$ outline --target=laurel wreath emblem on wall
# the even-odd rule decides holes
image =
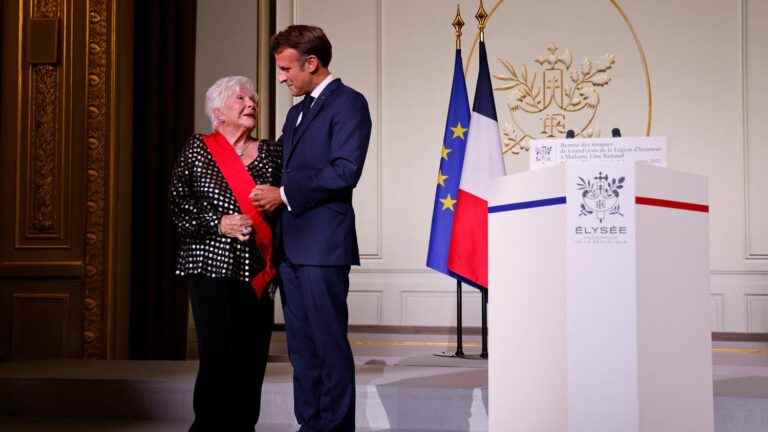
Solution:
[[[561,52],[557,45],[551,44],[546,48],[547,53],[533,60],[541,69],[531,73],[526,65],[515,67],[513,63],[503,59],[499,59],[507,74],[494,74],[494,78],[504,83],[494,90],[512,93],[505,102],[510,120],[502,125],[503,152],[517,154],[524,150],[530,150],[530,139],[564,137],[568,129],[573,129],[577,137],[596,137],[601,135],[596,122],[600,104],[599,88],[607,86],[612,80],[610,73],[616,63],[615,55],[607,54],[604,61],[598,63],[587,58],[579,65],[574,65],[572,53],[568,50]],[[587,114],[580,119],[576,117],[575,113]]]

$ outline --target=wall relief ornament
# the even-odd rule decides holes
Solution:
[[[505,102],[507,119],[500,124],[504,153],[518,154],[524,150],[529,150],[530,139],[564,137],[568,129],[573,129],[578,137],[596,137],[600,135],[598,127],[598,114],[600,106],[600,89],[609,85],[612,78],[610,74],[616,63],[615,56],[609,54],[601,61],[597,62],[587,58],[580,64],[574,64],[573,56],[569,50],[561,51],[557,45],[550,44],[543,55],[533,60],[538,66],[538,70],[530,70],[526,64],[516,66],[508,60],[498,59],[506,73],[493,75],[502,84],[493,90],[508,93]]]
[[[31,232],[37,234],[54,232],[56,219],[54,209],[54,199],[56,182],[59,176],[56,163],[57,146],[56,133],[58,124],[57,117],[59,102],[58,98],[59,78],[58,70],[54,66],[48,65],[34,65],[32,69],[32,119],[33,127],[31,132],[32,164],[32,228]]]
[[[27,231],[36,234],[49,234],[57,232],[55,210],[55,187],[60,175],[56,166],[57,142],[56,132],[59,128],[58,120],[60,71],[57,66],[44,64],[31,66],[31,104],[32,128],[30,138],[32,160],[31,227]],[[59,0],[32,0],[31,17],[53,19],[59,18],[61,5]]]
[[[111,96],[109,88],[112,44],[109,37],[112,21],[110,10],[114,6],[110,0],[96,0],[89,2],[87,54],[87,70],[88,82],[86,99],[87,105],[86,127],[87,141],[87,182],[85,264],[84,326],[83,333],[85,358],[107,358],[107,319],[108,281],[106,275],[105,261],[107,234],[107,187],[109,140],[109,128],[111,116],[109,101]]]
[[[616,56],[608,55],[600,64],[588,59],[579,66],[573,65],[571,55],[567,49],[562,53],[557,45],[550,45],[544,55],[534,60],[538,67],[539,80],[533,85],[528,65],[516,66],[507,61],[500,60],[506,73],[495,76],[500,82],[498,92],[512,92],[506,103],[506,110],[499,108],[499,123],[504,154],[516,155],[530,149],[528,144],[531,139],[564,136],[566,130],[573,129],[578,137],[600,137],[597,112],[600,106],[600,90],[611,82],[610,73],[616,63]],[[624,39],[628,36],[637,53],[642,75],[645,111],[641,134],[651,136],[653,112],[652,86],[647,58],[639,37],[629,17],[618,0],[603,0],[590,5],[594,8],[609,8],[613,13],[599,13],[600,17],[607,19],[619,18],[627,30],[627,34],[616,33],[617,38]],[[529,2],[546,8],[549,21],[572,24],[573,17],[569,12],[574,3],[566,0],[549,2]],[[499,14],[508,19],[521,19],[519,14],[504,13],[519,7],[521,2],[505,3],[514,7],[502,9],[505,0],[495,0],[487,18],[488,23]],[[480,31],[477,31],[464,63],[464,71],[466,76],[473,61],[480,38]],[[519,100],[521,88],[512,90],[515,80],[529,87],[530,93]],[[632,65],[634,60],[625,48],[622,52],[623,64]],[[572,90],[574,97],[569,99],[565,86]],[[497,106],[502,107],[502,98],[496,97]],[[525,27],[517,23],[516,29],[523,32]],[[621,49],[621,45],[616,40],[610,43]],[[622,83],[636,85],[637,81],[630,83],[622,78]],[[581,86],[576,85],[579,79],[585,79]],[[623,69],[627,77],[634,73]],[[638,112],[637,118],[642,120],[642,113]],[[524,107],[529,111],[542,110],[539,112],[525,112]],[[554,102],[561,102],[562,109]],[[582,74],[574,78],[572,74]]]
[[[33,0],[32,16],[35,18],[58,18],[59,14],[60,6],[60,2],[57,0]]]

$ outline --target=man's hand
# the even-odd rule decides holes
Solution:
[[[252,229],[252,222],[248,216],[241,214],[233,214],[231,215],[223,215],[219,223],[219,231],[224,235],[236,238],[241,241],[246,241],[250,236]]]
[[[271,212],[282,204],[282,200],[279,188],[267,185],[256,185],[249,196],[253,205],[262,211],[269,213]]]

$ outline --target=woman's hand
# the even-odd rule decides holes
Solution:
[[[233,214],[231,215],[224,215],[219,222],[219,231],[224,235],[236,238],[241,241],[246,241],[250,236],[252,229],[252,222],[248,216],[241,214]]]
[[[268,185],[256,185],[249,195],[249,197],[253,205],[264,212],[270,213],[282,204],[282,200],[279,188]]]

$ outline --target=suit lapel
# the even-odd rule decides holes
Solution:
[[[287,154],[286,163],[289,161],[293,153],[298,146],[301,138],[308,129],[311,123],[322,110],[327,100],[332,94],[341,84],[341,79],[333,79],[326,87],[317,98],[309,111],[304,113],[300,124],[294,127],[291,134],[291,144]],[[295,118],[292,123],[295,124]]]
[[[283,139],[283,164],[287,162],[289,155],[294,147],[294,140],[298,127],[296,123],[298,116],[299,110],[297,106],[293,106],[295,107],[290,109],[286,117],[286,127]]]

